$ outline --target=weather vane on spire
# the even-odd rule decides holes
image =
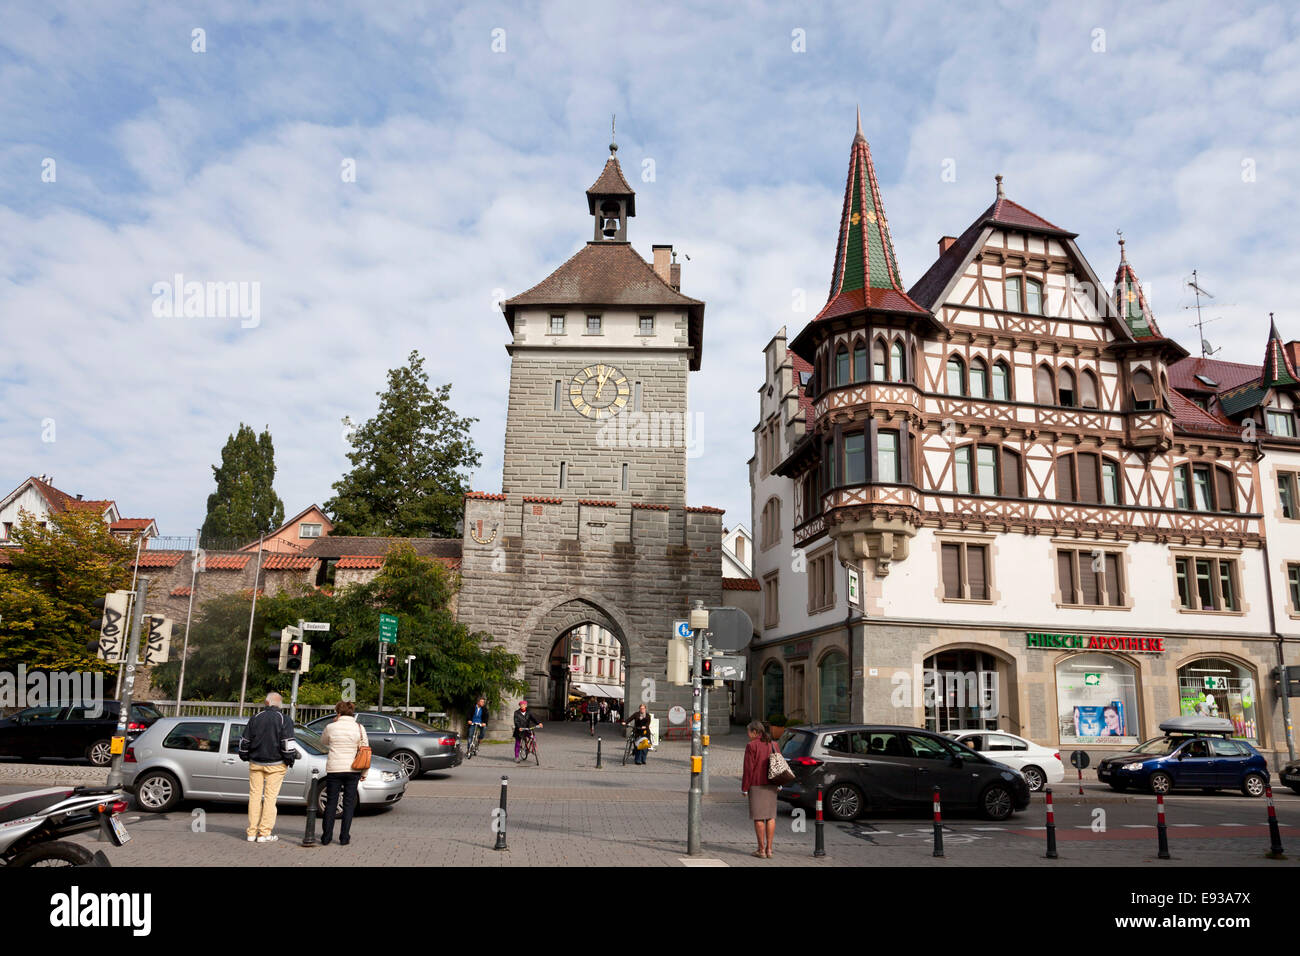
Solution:
[[[616,155],[618,148],[616,141],[616,114],[611,113],[611,138],[610,147],[611,155]]]

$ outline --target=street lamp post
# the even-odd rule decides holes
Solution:
[[[415,655],[408,655],[406,659],[408,671],[406,701],[406,707],[407,715],[410,716],[411,711],[410,698],[411,676],[412,662],[416,659]]]

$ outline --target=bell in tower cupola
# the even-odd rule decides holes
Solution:
[[[594,218],[593,241],[627,241],[627,219],[635,215],[635,194],[625,179],[616,156],[618,148],[616,142],[610,141],[610,155],[598,179],[586,192],[590,212]]]

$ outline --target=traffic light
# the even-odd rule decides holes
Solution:
[[[299,671],[303,670],[305,644],[300,641],[292,641],[288,644],[286,658],[286,669],[291,672]]]
[[[394,679],[397,675],[397,660],[396,655],[389,654],[385,656],[384,663],[384,675],[386,679]]]
[[[701,662],[701,676],[703,680],[711,680],[713,677],[713,662],[712,658],[702,657]]]

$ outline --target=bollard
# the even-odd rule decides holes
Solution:
[[[1082,768],[1078,768],[1078,796],[1084,796]]]
[[[1047,844],[1046,859],[1058,859],[1056,840],[1053,801],[1051,788],[1045,788],[1047,821],[1046,825],[1047,837]]]
[[[306,819],[304,836],[301,846],[306,847],[317,846],[315,834],[316,820],[316,811],[322,782],[319,776],[314,773],[308,791],[308,801],[306,811]]]
[[[1157,805],[1158,821],[1157,825],[1158,835],[1158,859],[1171,859],[1169,851],[1163,794],[1157,794]]]
[[[1267,800],[1267,807],[1270,838],[1270,848],[1266,856],[1271,859],[1284,859],[1283,847],[1281,842],[1279,826],[1274,807],[1271,785],[1266,784],[1265,793]]]
[[[942,826],[940,796],[940,788],[936,785],[933,789],[934,835],[934,846],[933,857],[944,857],[942,834]]]
[[[597,738],[597,750],[596,769],[602,769],[602,739],[599,735]]]
[[[823,803],[823,794],[821,789],[818,788],[815,809],[815,842],[814,857],[825,857],[824,836]]]
[[[494,850],[507,850],[506,835],[507,805],[507,798],[508,776],[502,776],[501,783],[500,803],[499,808],[501,812]]]

